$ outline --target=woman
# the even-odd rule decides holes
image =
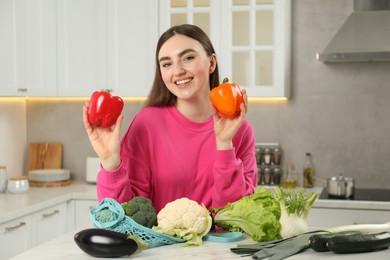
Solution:
[[[97,180],[97,189],[99,201],[106,197],[114,198],[119,202],[127,201],[136,196],[143,196],[151,199],[158,213],[167,203],[179,198],[186,197],[206,206],[206,208],[223,206],[253,192],[257,182],[257,167],[255,157],[255,142],[253,128],[245,118],[248,101],[244,90],[244,102],[240,116],[234,119],[222,118],[211,104],[209,97],[210,89],[219,85],[217,60],[214,49],[207,35],[198,27],[186,24],[170,28],[159,39],[156,51],[156,70],[154,82],[145,107],[134,118],[122,140],[120,140],[120,131],[123,115],[119,116],[113,129],[94,128],[88,122],[87,117],[88,101],[84,107],[83,115],[85,127],[92,145],[101,161],[101,168]]]

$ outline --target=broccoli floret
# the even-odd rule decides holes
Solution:
[[[143,226],[150,228],[157,225],[157,216],[155,208],[154,208],[150,199],[141,196],[137,196],[127,202],[121,203],[126,215],[132,218],[134,221]]]

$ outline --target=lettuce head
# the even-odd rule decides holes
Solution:
[[[276,199],[272,191],[268,190],[263,187],[257,187],[254,193],[250,195],[242,197],[242,198],[219,209],[211,208],[211,212],[215,213],[214,220],[214,224],[226,230],[234,232],[244,232],[251,236],[254,241],[270,241],[280,239],[279,231],[280,229],[280,224],[279,220],[281,216],[281,211],[279,202]]]

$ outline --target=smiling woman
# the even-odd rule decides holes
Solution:
[[[209,96],[210,90],[219,85],[219,78],[216,54],[208,36],[197,26],[185,24],[169,28],[159,39],[155,55],[156,71],[153,86],[144,108],[135,116],[123,138],[119,139],[123,116],[119,116],[113,128],[104,128],[92,126],[87,119],[88,102],[84,108],[84,124],[92,145],[101,162],[101,169],[97,178],[97,188],[99,200],[109,197],[121,203],[127,201],[136,196],[142,196],[150,199],[158,213],[168,203],[184,197],[205,205],[207,208],[223,206],[253,192],[257,184],[257,169],[255,155],[255,140],[252,126],[245,117],[248,103],[245,92],[239,116],[233,119],[221,117],[211,104]]]

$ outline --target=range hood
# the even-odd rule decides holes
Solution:
[[[354,10],[334,36],[323,52],[317,54],[317,60],[327,63],[354,62],[369,62],[390,61],[390,0],[354,0]]]

